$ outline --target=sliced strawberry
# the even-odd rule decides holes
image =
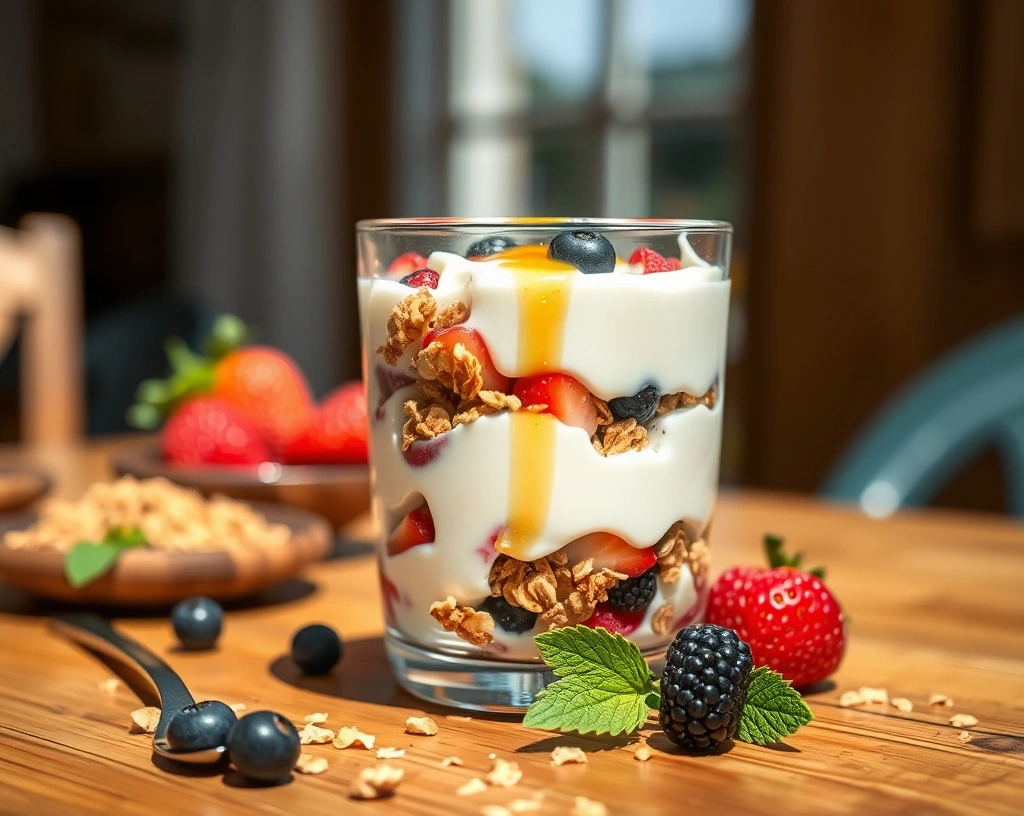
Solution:
[[[432,439],[415,441],[408,449],[403,450],[403,457],[408,464],[414,467],[423,467],[429,464],[440,455],[447,443],[447,436],[443,435]]]
[[[406,252],[393,260],[389,266],[387,271],[389,275],[399,275],[404,276],[412,273],[427,266],[427,259],[424,255],[414,252]]]
[[[634,251],[629,258],[630,265],[640,264],[643,268],[643,274],[648,274],[669,271],[680,268],[678,260],[673,258],[666,258],[659,253],[647,247],[641,247]]]
[[[439,274],[435,271],[428,268],[422,268],[402,278],[399,282],[413,288],[424,287],[432,289],[436,289],[439,282]]]
[[[568,544],[569,563],[576,563],[593,557],[595,571],[606,567],[631,578],[638,577],[654,566],[657,560],[653,547],[639,549],[632,546],[625,540],[608,532],[594,532],[576,539]]]
[[[629,635],[639,627],[643,620],[647,609],[642,609],[632,612],[619,609],[607,603],[598,603],[592,616],[581,624],[591,628],[602,627],[612,634]]]
[[[419,545],[433,543],[435,536],[434,522],[428,506],[425,504],[406,515],[392,533],[387,542],[387,552],[389,556],[395,556]]]
[[[665,258],[668,265],[668,270],[673,271],[678,270],[682,268],[682,264],[681,260],[673,257]]]
[[[524,377],[516,381],[513,393],[521,400],[524,406],[539,405],[547,405],[546,413],[554,414],[564,424],[583,428],[591,437],[597,429],[597,414],[593,400],[587,388],[568,374],[554,373]]]
[[[511,379],[500,373],[494,365],[485,342],[477,330],[461,324],[447,328],[428,332],[423,339],[424,348],[437,341],[453,351],[457,344],[461,344],[475,357],[480,361],[482,368],[483,389],[507,393],[511,383]]]

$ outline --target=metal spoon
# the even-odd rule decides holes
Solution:
[[[225,753],[225,746],[193,751],[182,751],[171,749],[166,740],[167,727],[173,716],[186,707],[196,702],[181,679],[166,663],[141,645],[117,632],[100,616],[89,613],[68,613],[52,618],[50,624],[53,630],[86,647],[120,662],[132,665],[150,680],[160,700],[161,715],[153,737],[153,749],[156,754],[180,762],[207,764],[220,761]]]

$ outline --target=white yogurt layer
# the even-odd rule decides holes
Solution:
[[[675,411],[649,424],[649,446],[645,450],[604,457],[594,450],[585,431],[555,421],[551,500],[543,530],[521,556],[530,560],[551,554],[572,540],[593,531],[609,531],[641,549],[654,545],[674,522],[684,519],[701,533],[711,519],[718,483],[729,285],[716,267],[696,265],[684,270],[640,276],[622,268],[605,275],[572,274],[559,371],[570,373],[603,399],[632,395],[651,382],[663,393],[705,394],[717,381],[720,396],[713,410],[701,406]],[[490,540],[507,519],[513,471],[509,414],[484,417],[446,433],[444,450],[425,467],[410,466],[400,449],[404,401],[416,395],[415,387],[405,387],[387,399],[371,428],[372,474],[375,512],[386,534],[423,497],[434,518],[436,541],[391,557],[381,551],[382,571],[401,593],[401,601],[393,605],[394,624],[405,638],[429,648],[460,652],[475,650],[429,617],[429,605],[450,595],[463,605],[476,606],[489,595],[488,572],[496,554]],[[467,324],[479,330],[499,371],[513,378],[539,372],[518,370],[519,301],[514,275],[494,261],[471,262],[457,255],[434,253],[428,262],[441,276],[435,296],[441,307],[459,299],[471,309]],[[420,344],[416,343],[391,370],[373,350],[385,342],[389,312],[412,291],[394,280],[366,279],[359,281],[371,419],[382,399],[375,368],[415,375],[408,363]],[[673,585],[658,581],[658,590],[641,627],[629,637],[643,649],[663,644],[667,638],[650,630],[651,612],[670,602],[678,619],[697,602],[693,578],[686,569]],[[495,628],[496,644],[486,650],[506,659],[537,659],[530,633],[512,635]]]

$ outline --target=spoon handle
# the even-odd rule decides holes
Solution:
[[[120,662],[133,666],[150,680],[160,699],[161,714],[153,740],[162,740],[172,716],[195,701],[181,679],[167,664],[143,646],[117,632],[100,616],[90,613],[69,613],[56,616],[51,619],[51,629],[84,646]]]

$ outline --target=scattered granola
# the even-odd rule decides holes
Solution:
[[[884,688],[860,687],[859,692],[865,703],[876,703],[886,705],[890,702],[887,690]]]
[[[957,714],[950,717],[949,721],[950,725],[960,729],[971,727],[978,724],[978,719],[972,715],[968,714]]]
[[[407,717],[405,724],[405,729],[407,733],[416,735],[435,736],[438,732],[438,728],[436,722],[431,718],[427,716],[421,717]]]
[[[161,710],[156,707],[149,706],[132,711],[130,715],[132,722],[130,729],[130,733],[154,733],[158,724],[160,718]]]
[[[335,738],[335,733],[333,730],[320,727],[309,722],[308,721],[298,733],[300,738],[300,743],[304,745],[313,744],[325,744],[334,742]]]
[[[934,693],[929,696],[928,704],[931,706],[948,707],[952,707],[954,703],[953,699],[941,693]]]
[[[312,775],[320,774],[326,771],[328,767],[328,762],[325,758],[312,755],[313,754],[302,752],[296,763],[295,768],[300,773]]]
[[[540,811],[543,801],[543,793],[539,792],[531,799],[516,799],[509,803],[508,810],[515,814]]]
[[[849,707],[863,705],[867,702],[857,690],[849,690],[842,693],[839,700],[839,705],[842,707]]]
[[[472,722],[473,718],[468,716],[460,715],[446,715],[445,718],[449,720],[461,722]]]
[[[634,759],[644,762],[649,761],[652,755],[652,751],[648,745],[644,744],[639,746],[638,746],[634,752]]]
[[[98,686],[99,690],[104,693],[111,694],[115,693],[121,685],[121,681],[116,678],[109,678],[99,683]]]
[[[382,355],[388,364],[394,366],[407,348],[422,336],[424,328],[434,318],[437,308],[436,300],[427,288],[423,287],[400,302],[393,308],[388,321],[386,342],[377,349],[377,353]]]
[[[461,766],[465,763],[457,756],[454,755],[443,758],[440,763],[442,767],[457,766]]]
[[[377,749],[376,756],[379,759],[386,759],[399,758],[405,755],[406,753],[405,749],[400,749],[389,747],[382,747]]]
[[[449,596],[445,601],[434,602],[430,608],[430,614],[448,631],[452,631],[459,637],[474,645],[481,646],[489,644],[493,641],[493,633],[494,624],[492,616],[485,612],[478,612],[470,607],[459,606],[453,597]]]
[[[228,705],[232,711],[237,714],[247,709],[247,705],[243,703],[236,703]]]
[[[349,791],[349,797],[356,799],[375,799],[382,798],[392,795],[399,785],[404,775],[404,770],[382,763],[365,769],[360,772],[359,776],[352,784]]]
[[[308,724],[321,725],[327,721],[328,717],[328,713],[312,713],[304,717],[304,722]]]
[[[958,736],[959,741],[965,744],[972,741],[973,737],[969,732],[965,731],[961,731]]]
[[[334,748],[345,749],[355,745],[370,750],[374,749],[375,736],[366,734],[362,732],[356,727],[344,727],[339,729],[336,736],[333,741]]]
[[[516,785],[522,777],[522,772],[517,763],[508,761],[498,757],[494,757],[491,770],[484,777],[485,781],[490,785],[498,787],[510,787]]]
[[[589,761],[586,754],[580,747],[560,746],[556,746],[551,753],[551,765],[555,767],[567,764],[585,764]]]
[[[901,712],[910,713],[913,709],[913,704],[909,699],[902,697],[895,697],[890,699],[890,704]]]
[[[671,629],[675,618],[674,607],[670,604],[666,603],[659,607],[652,615],[650,623],[652,630],[655,634],[667,634]]]
[[[461,796],[473,795],[481,792],[487,789],[487,784],[481,779],[476,777],[471,779],[456,789],[456,795]]]
[[[607,808],[603,803],[580,796],[576,796],[574,802],[574,806],[571,812],[572,816],[608,816],[608,812]]]

